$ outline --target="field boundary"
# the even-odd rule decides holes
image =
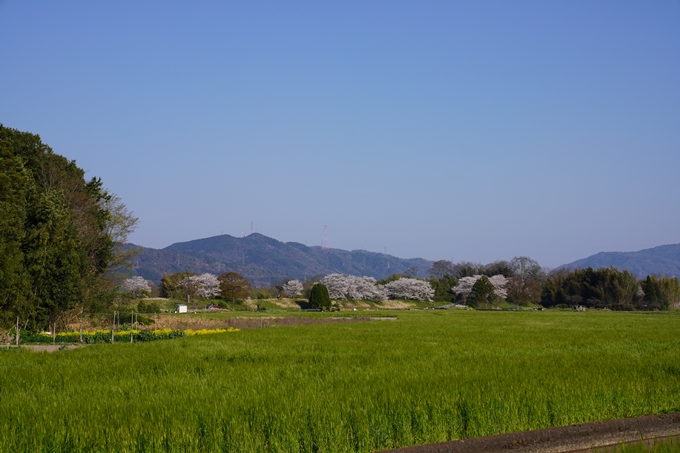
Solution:
[[[680,435],[680,411],[669,414],[655,415],[580,424],[563,427],[557,427],[524,432],[503,434],[485,437],[408,447],[383,451],[398,453],[471,453],[475,452],[498,453],[503,452],[536,453],[588,452],[594,447],[606,447],[618,444]]]

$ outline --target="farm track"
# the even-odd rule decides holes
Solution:
[[[667,440],[680,437],[680,411],[670,414],[646,416],[580,424],[563,427],[557,427],[516,433],[512,433],[433,444],[409,447],[383,451],[383,453],[472,453],[476,452],[493,453],[509,452],[526,453],[584,453],[594,451],[607,451],[607,447],[614,447],[624,443],[628,444],[642,441],[651,446],[655,440]]]

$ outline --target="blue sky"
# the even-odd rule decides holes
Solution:
[[[601,251],[630,251],[680,241],[680,1],[402,1],[320,2],[32,1],[0,0],[0,124],[36,133],[57,152],[72,159],[116,193],[141,220],[131,242],[159,249],[172,243],[221,234],[249,234],[251,221],[258,232],[283,241],[320,245],[327,224],[330,247],[387,252],[398,256],[487,262],[525,254],[554,267]]]

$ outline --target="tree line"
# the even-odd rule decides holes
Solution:
[[[219,297],[231,301],[232,309],[235,302],[251,296],[260,299],[279,297],[303,297],[311,300],[314,286],[322,286],[332,300],[361,300],[380,301],[392,299],[459,303],[478,308],[492,308],[504,304],[522,306],[606,308],[616,310],[667,310],[680,301],[680,285],[676,277],[649,276],[639,281],[632,273],[614,268],[561,270],[552,271],[539,265],[534,259],[521,256],[508,261],[495,261],[486,265],[464,261],[456,263],[445,260],[436,261],[429,271],[430,279],[414,278],[413,273],[392,275],[384,279],[337,274],[319,275],[305,281],[289,278],[268,287],[254,288],[240,274],[229,272],[216,277],[210,274],[197,275],[186,271],[162,277],[160,291],[162,296],[180,299]]]
[[[636,276],[626,270],[620,271],[615,268],[603,268],[595,270],[590,267],[586,269],[563,270],[552,273],[544,284],[541,304],[546,307],[559,306],[581,306],[589,308],[607,308],[617,310],[667,310],[680,301],[680,285],[677,277],[669,277],[649,276],[639,281]]]
[[[552,271],[542,267],[533,259],[526,257],[517,257],[509,261],[498,261],[485,265],[463,261],[455,264],[445,260],[435,262],[430,271],[430,281],[435,291],[435,300],[461,301],[471,306],[486,307],[505,302],[521,306],[538,305],[545,307],[578,307],[619,310],[666,310],[680,302],[680,284],[677,277],[661,276],[648,276],[641,280],[627,270],[621,271],[614,267],[596,269],[563,269]]]

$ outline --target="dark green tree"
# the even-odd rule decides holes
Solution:
[[[581,305],[591,308],[608,308],[616,310],[632,310],[641,307],[642,294],[640,290],[640,285],[636,277],[627,270],[621,271],[613,267],[607,268],[602,268],[595,270],[590,267],[586,269],[563,270],[552,273],[547,279],[542,292],[541,304],[547,307],[554,306],[570,306]]]
[[[433,298],[434,301],[439,302],[452,302],[456,297],[451,290],[458,284],[458,280],[452,275],[444,275],[439,278],[431,277],[429,281],[431,286],[435,291]]]
[[[311,288],[309,300],[310,305],[314,308],[321,308],[322,310],[326,310],[330,309],[331,301],[327,287],[321,283],[317,283]]]
[[[116,245],[125,242],[128,230],[121,229],[121,217],[115,218],[112,214],[114,208],[123,213],[128,226],[134,227],[136,221],[118,200],[104,189],[100,180],[95,178],[87,182],[84,177],[85,172],[73,162],[55,153],[35,135],[0,126],[0,256],[0,323],[6,324],[16,316],[32,321],[31,326],[41,327],[60,318],[64,312],[73,309],[90,311],[102,306],[102,301],[110,301],[115,291],[115,284],[107,273],[116,253]]]
[[[493,284],[489,280],[486,276],[482,276],[474,283],[472,290],[474,297],[475,302],[478,307],[486,306],[487,305],[494,300],[495,296]]]
[[[13,155],[10,144],[3,140],[0,144],[0,296],[0,325],[11,325],[15,316],[26,318],[34,316],[34,308],[31,304],[30,285],[29,277],[24,265],[24,256],[22,248],[26,234],[25,227],[28,206],[27,198],[31,185],[31,180],[23,165],[21,159]]]
[[[433,264],[429,271],[430,277],[430,283],[435,292],[433,298],[434,301],[453,301],[456,296],[452,293],[451,289],[458,284],[458,280],[455,276],[458,271],[452,262],[447,260],[440,260],[433,263]]]
[[[643,286],[644,296],[644,300],[647,301],[656,302],[658,298],[657,293],[657,288],[658,284],[656,281],[656,279],[651,276],[647,276],[644,282]]]

